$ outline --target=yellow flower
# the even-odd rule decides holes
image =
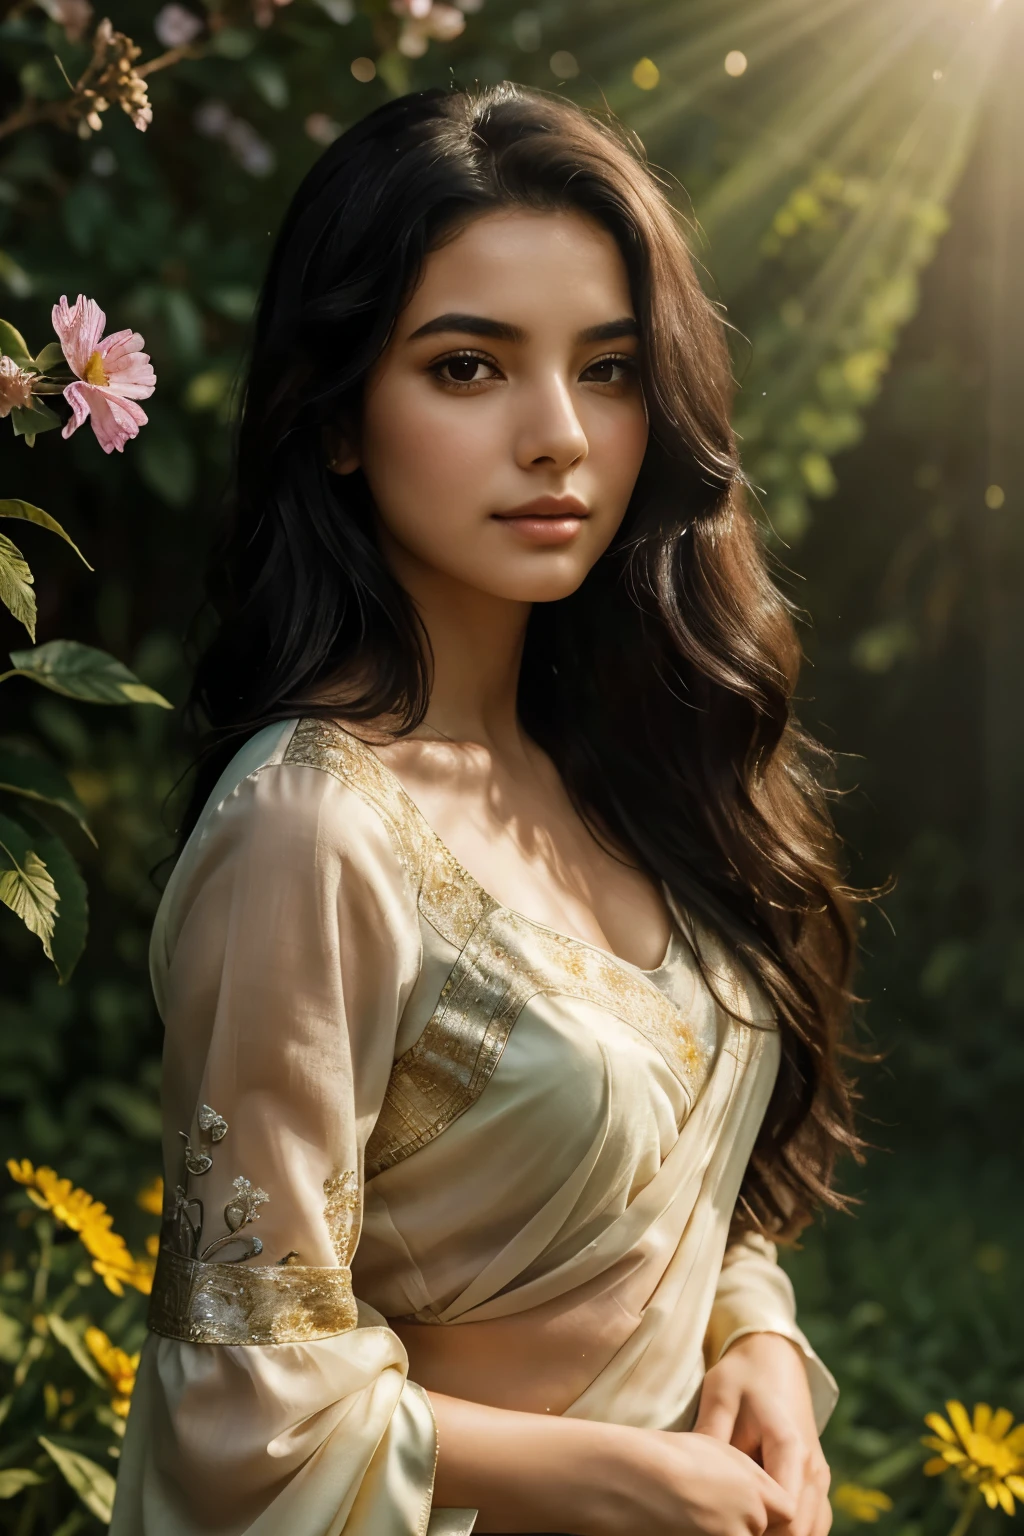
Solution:
[[[148,1213],[158,1217],[162,1215],[164,1187],[162,1177],[158,1175],[140,1191],[136,1198],[136,1203],[140,1208]]]
[[[838,1486],[831,1494],[831,1502],[834,1509],[842,1511],[856,1520],[869,1523],[876,1523],[880,1514],[891,1510],[893,1506],[891,1498],[882,1491],[847,1482]]]
[[[107,1377],[113,1394],[111,1404],[113,1411],[121,1417],[127,1417],[131,1396],[135,1383],[140,1354],[128,1355],[114,1344],[102,1330],[91,1325],[85,1332],[85,1342],[100,1368]]]
[[[928,1475],[938,1475],[953,1468],[967,1484],[979,1490],[989,1508],[1001,1507],[1009,1516],[1015,1513],[1014,1496],[1024,1499],[1024,1422],[1013,1428],[1013,1414],[1003,1407],[995,1411],[987,1404],[975,1404],[972,1422],[962,1402],[951,1400],[945,1404],[949,1422],[936,1412],[926,1415],[925,1422],[935,1433],[921,1439],[924,1445],[938,1454],[927,1462],[922,1470]]]
[[[36,1169],[28,1159],[7,1161],[8,1170],[15,1181],[25,1186],[28,1197],[41,1209],[50,1211],[58,1221],[77,1233],[93,1260],[93,1269],[116,1296],[123,1296],[125,1283],[146,1294],[151,1292],[154,1266],[150,1260],[133,1258],[123,1238],[112,1230],[113,1219],[106,1207],[83,1190],[74,1188],[69,1180],[60,1178],[53,1169],[43,1166]]]

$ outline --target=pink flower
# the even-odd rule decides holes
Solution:
[[[126,441],[137,436],[140,427],[148,422],[146,415],[136,401],[151,396],[157,380],[148,355],[143,351],[144,341],[140,334],[126,329],[102,338],[106,317],[96,302],[80,294],[74,306],[69,308],[66,295],[52,309],[52,321],[67,362],[78,378],[63,391],[74,415],[62,431],[66,439],[90,416],[96,437],[105,452],[122,451]]]

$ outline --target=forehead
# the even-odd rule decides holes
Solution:
[[[472,219],[455,236],[427,256],[419,282],[404,310],[400,326],[407,334],[437,314],[453,310],[474,312],[529,327],[529,312],[560,318],[572,330],[634,313],[625,263],[612,235],[595,220],[577,212],[513,209],[484,214]]]

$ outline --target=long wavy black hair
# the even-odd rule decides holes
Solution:
[[[758,530],[747,506],[730,416],[732,381],[722,319],[697,280],[680,223],[635,146],[618,132],[564,101],[507,84],[488,90],[422,91],[388,103],[343,134],[310,170],[291,203],[275,246],[257,312],[226,528],[212,561],[207,590],[218,624],[196,667],[189,718],[205,732],[184,832],[188,833],[227,760],[247,736],[274,720],[339,712],[323,699],[339,689],[346,721],[397,718],[401,734],[422,721],[430,692],[430,651],[409,599],[381,557],[371,496],[360,472],[341,478],[326,468],[325,434],[341,419],[358,419],[363,385],[429,252],[473,216],[509,206],[582,212],[610,230],[625,260],[641,332],[641,371],[651,430],[646,457],[620,533],[574,595],[533,608],[518,690],[522,725],[554,760],[581,816],[625,849],[688,910],[713,927],[753,973],[777,1009],[782,1041],[781,1071],[743,1185],[738,1212],[747,1223],[785,1238],[800,1230],[816,1203],[843,1204],[832,1183],[837,1152],[857,1149],[843,1041],[853,949],[852,899],[838,875],[833,828],[815,770],[817,751],[793,719],[792,699],[801,657],[788,605],[771,580]]]

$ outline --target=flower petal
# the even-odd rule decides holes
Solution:
[[[90,404],[89,397],[93,387],[77,382],[67,386],[63,393],[73,412],[72,418],[65,425],[62,432],[62,438],[67,439],[83,424],[90,414]]]
[[[990,1481],[987,1480],[979,1484],[980,1489],[989,1508],[994,1509],[998,1506],[999,1500],[995,1485]]]
[[[956,1400],[949,1400],[945,1405],[951,1423],[962,1442],[966,1445],[969,1437],[972,1432],[972,1424],[963,1404]]]
[[[937,1435],[947,1442],[953,1442],[956,1438],[954,1430],[937,1412],[931,1412],[925,1415],[924,1421]]]
[[[1001,1441],[1013,1425],[1013,1414],[1007,1408],[999,1408],[994,1413],[987,1427],[986,1432],[993,1441]]]
[[[1010,1474],[1005,1479],[1006,1485],[1015,1496],[1024,1500],[1024,1476],[1020,1476],[1016,1474]]]
[[[154,392],[156,377],[148,354],[143,351],[144,341],[139,333],[125,330],[114,334],[103,342],[100,349],[108,381],[106,386],[125,398],[146,399]]]
[[[125,443],[138,435],[139,428],[147,423],[148,418],[140,406],[130,399],[124,399],[111,389],[100,386],[78,385],[79,389],[88,396],[88,403],[94,432],[104,452],[122,451]]]
[[[986,1433],[992,1416],[992,1410],[989,1404],[978,1403],[974,1405],[973,1416],[973,1428],[976,1433]]]
[[[922,1470],[926,1476],[935,1476],[940,1475],[948,1470],[948,1463],[941,1457],[936,1457],[927,1461],[924,1465]]]
[[[96,302],[80,294],[73,307],[69,306],[66,296],[62,295],[59,304],[53,306],[51,318],[67,362],[80,378],[84,376],[90,357],[99,348],[106,317]]]
[[[999,1503],[1007,1515],[1013,1516],[1015,1512],[1015,1505],[1013,1497],[1003,1481],[996,1484],[996,1491]]]
[[[1006,1437],[1004,1443],[1005,1447],[1018,1454],[1024,1454],[1024,1421],[1015,1427]]]

